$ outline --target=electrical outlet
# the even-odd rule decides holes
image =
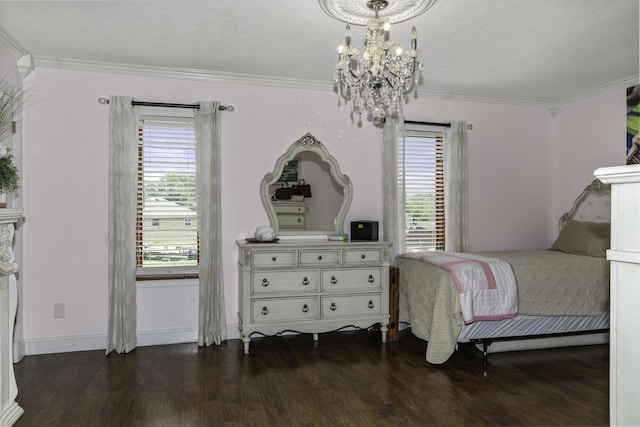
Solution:
[[[60,319],[65,317],[65,304],[63,303],[55,303],[53,307],[53,318],[56,319]]]

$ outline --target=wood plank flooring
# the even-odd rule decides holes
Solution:
[[[139,348],[127,355],[104,355],[104,351],[94,351],[28,356],[15,366],[19,392],[17,402],[26,410],[15,426],[384,426],[504,426],[508,425],[565,426],[608,425],[608,345],[491,354],[487,371],[482,368],[481,353],[470,345],[464,345],[444,365],[429,365],[425,359],[425,343],[406,331],[400,332],[400,340],[381,345],[377,331],[354,331],[322,334],[316,344],[309,335],[260,338],[252,340],[250,356],[243,355],[241,340],[230,340],[217,347],[198,348],[195,343]]]

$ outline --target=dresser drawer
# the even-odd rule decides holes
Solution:
[[[272,299],[263,299],[253,300],[251,303],[252,322],[258,323],[269,322],[275,322],[289,320],[310,320],[318,318],[318,310],[317,297],[310,297],[306,298]],[[295,329],[294,324],[291,329]]]
[[[378,315],[382,313],[381,308],[381,298],[380,294],[372,294],[368,295],[333,296],[328,296],[322,297],[321,304],[321,312],[323,318],[346,317],[357,315]]]
[[[299,205],[301,204],[296,205],[278,204],[274,203],[274,208],[277,214],[305,214],[307,209],[306,205]]]
[[[257,251],[252,253],[253,263],[253,267],[273,267],[296,266],[296,253],[295,249],[290,251]]]
[[[306,219],[305,215],[297,215],[277,214],[278,223],[281,228],[306,228]]]
[[[366,290],[381,290],[381,268],[373,268],[359,269],[351,268],[349,269],[323,270],[321,273],[321,283],[322,291]]]
[[[317,274],[315,270],[301,270],[299,271],[254,271],[252,277],[252,294],[268,294],[284,292],[296,292],[301,293],[317,291]]]
[[[382,262],[382,254],[380,249],[365,249],[357,250],[344,250],[343,260],[344,264],[358,264],[375,262],[378,263]]]
[[[335,265],[340,263],[340,250],[300,250],[300,265]]]

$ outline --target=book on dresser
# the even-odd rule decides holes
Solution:
[[[241,336],[244,343],[244,353],[248,354],[252,334],[277,335],[286,331],[312,334],[317,340],[317,334],[351,327],[366,328],[380,324],[381,341],[385,343],[389,319],[389,242],[368,241],[360,242],[317,240],[293,240],[270,243],[260,243],[238,240],[239,284],[239,312]]]

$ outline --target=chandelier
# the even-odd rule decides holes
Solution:
[[[417,49],[417,30],[412,28],[409,49],[403,51],[400,44],[390,40],[390,25],[392,21],[397,22],[411,18],[423,12],[433,5],[436,0],[412,1],[406,0],[396,1],[387,16],[381,17],[381,13],[390,5],[388,0],[370,0],[365,3],[369,13],[375,14],[366,20],[365,40],[363,48],[353,47],[351,37],[351,26],[347,24],[344,44],[338,47],[338,60],[335,67],[334,78],[338,94],[350,101],[352,114],[362,117],[363,112],[368,111],[369,118],[379,125],[385,117],[398,115],[406,94],[414,88],[420,79],[420,73],[423,68],[421,51]],[[362,2],[351,2],[352,11],[338,4],[342,0],[319,0],[325,12],[341,20],[360,25],[364,24],[362,14],[355,11],[358,6],[362,7]],[[407,9],[407,3],[414,4]]]

